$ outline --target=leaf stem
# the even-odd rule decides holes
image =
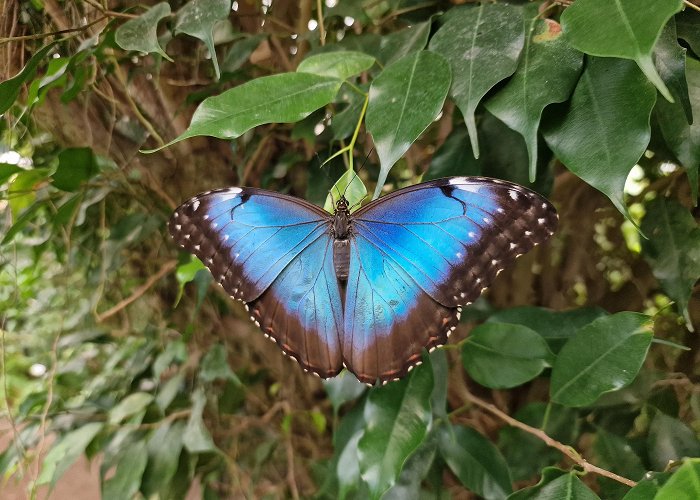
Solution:
[[[345,146],[329,157],[321,164],[321,167],[336,157],[349,151],[348,170],[353,170],[354,168],[353,162],[354,158],[352,154],[365,114],[367,109],[369,95],[362,93],[366,96],[362,107],[360,116],[349,144]]]
[[[575,449],[556,440],[551,437],[542,430],[533,427],[521,422],[505,413],[493,405],[475,396],[466,390],[465,396],[469,402],[489,412],[510,425],[535,436],[543,441],[546,445],[556,449],[581,467],[585,473],[591,472],[611,479],[630,487],[634,487],[637,483],[629,479],[599,467],[589,462],[580,455]]]

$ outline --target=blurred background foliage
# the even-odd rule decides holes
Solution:
[[[700,8],[691,1],[592,0],[495,3],[401,0],[250,1],[208,0],[135,3],[106,0],[8,0],[0,24],[0,230],[1,430],[11,440],[0,452],[2,485],[27,477],[30,496],[53,486],[82,454],[98,463],[103,498],[183,498],[195,483],[205,498],[314,497],[457,498],[694,498],[700,495],[700,382],[698,378],[700,242],[697,201],[700,158]],[[179,253],[166,234],[165,220],[179,203],[200,191],[231,185],[256,186],[293,194],[323,206],[332,185],[356,180],[343,173],[362,162],[357,197],[448,175],[487,175],[526,184],[551,198],[560,213],[560,228],[552,240],[502,273],[486,295],[466,310],[448,346],[433,353],[405,380],[369,390],[347,373],[324,383],[290,363],[248,320],[244,310],[213,287],[201,263]],[[270,103],[261,117],[245,107],[255,100]],[[412,114],[396,119],[396,101]],[[303,97],[290,96],[291,85],[301,85]]]

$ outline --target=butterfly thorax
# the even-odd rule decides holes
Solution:
[[[334,238],[333,245],[334,265],[337,279],[341,281],[346,281],[348,277],[350,257],[350,241],[347,239],[351,229],[349,204],[343,195],[336,204],[336,210],[333,219],[332,233]]]

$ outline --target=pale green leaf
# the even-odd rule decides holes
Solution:
[[[297,68],[297,72],[311,73],[317,75],[345,80],[350,77],[358,74],[369,69],[375,63],[375,58],[365,53],[353,51],[333,51],[324,53],[313,55],[303,60]]]
[[[217,81],[220,77],[220,70],[214,44],[214,27],[217,22],[228,17],[231,10],[231,0],[191,0],[178,11],[175,29],[175,33],[184,33],[199,39],[203,41],[207,47],[211,56],[214,65]]]
[[[115,41],[122,49],[130,51],[136,51],[144,53],[158,53],[170,61],[173,61],[161,47],[158,40],[157,29],[160,20],[171,15],[170,5],[166,2],[161,2],[151,7],[138,18],[129,20],[117,28],[115,34]]]

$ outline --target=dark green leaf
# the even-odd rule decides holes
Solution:
[[[560,477],[567,474],[567,472],[555,467],[545,467],[542,471],[540,480],[537,484],[517,491],[508,496],[506,500],[533,500],[541,497],[539,495],[542,489],[551,482]]]
[[[411,53],[423,50],[426,46],[430,32],[431,22],[423,22],[411,26],[405,29],[391,33],[381,37],[377,57],[384,66],[388,65]]]
[[[687,116],[683,114],[683,107],[680,102],[673,104],[659,100],[656,107],[656,113],[664,140],[676,157],[686,169],[691,189],[692,196],[695,204],[697,204],[700,161],[700,62],[688,57],[685,68],[690,102],[695,119],[691,125],[688,124]]]
[[[141,480],[148,460],[148,456],[145,441],[135,441],[128,446],[117,464],[114,476],[106,480],[102,485],[102,500],[114,500],[131,499],[139,490],[141,484]]]
[[[568,406],[577,407],[591,404],[603,393],[619,389],[629,384],[636,376],[645,358],[653,336],[649,328],[649,316],[630,312],[622,312],[613,315],[600,318],[580,329],[564,346],[558,355],[552,370],[550,393],[552,401]]]
[[[228,363],[226,348],[221,344],[214,344],[210,349],[202,360],[199,375],[202,381],[207,382],[211,382],[215,380],[229,380],[240,385],[242,383],[231,369]]]
[[[474,430],[470,428],[446,424],[439,428],[439,444],[440,454],[452,471],[459,479],[464,486],[478,495],[490,499],[505,499],[512,491],[512,487],[508,467],[504,459],[500,453],[490,441]]]
[[[596,500],[600,498],[597,495],[581,482],[576,473],[571,472],[554,480],[542,487],[535,496],[529,497],[533,500]]]
[[[469,141],[469,135],[465,126],[454,128],[449,136],[432,157],[430,167],[424,176],[424,180],[428,180],[451,176],[470,175],[481,175],[482,161],[475,159]]]
[[[205,394],[201,388],[195,391],[192,396],[192,407],[189,419],[183,435],[183,443],[187,450],[191,453],[213,452],[217,450],[208,431],[205,426],[202,417],[203,412],[206,401]]]
[[[700,56],[700,13],[693,9],[687,8],[675,16],[678,37],[684,40],[690,47],[696,56]]]
[[[187,138],[204,135],[225,139],[234,139],[256,126],[267,123],[286,123],[298,121],[332,101],[343,81],[306,73],[283,73],[270,76],[258,78],[224,92],[217,96],[205,99],[196,110],[186,131],[167,145],[173,144]]]
[[[183,433],[185,425],[183,421],[177,421],[173,423],[166,422],[155,430],[150,437],[147,444],[148,458],[148,463],[143,475],[142,490],[146,498],[159,493],[162,498],[168,498],[165,494],[177,468],[182,448]]]
[[[462,362],[465,369],[476,382],[490,388],[511,388],[522,384],[538,376],[553,360],[553,355],[549,349],[545,340],[536,332],[522,325],[490,322],[474,328],[462,346]]]
[[[211,56],[214,66],[217,81],[220,77],[220,71],[214,43],[213,33],[215,24],[219,21],[227,18],[231,10],[231,0],[190,0],[177,12],[177,19],[175,27],[175,33],[185,33],[203,41],[207,47]]]
[[[381,164],[381,169],[373,198],[376,199],[379,195],[391,168],[403,155],[420,135],[435,119],[441,111],[450,83],[450,71],[448,63],[440,55],[427,51],[421,51],[412,53],[387,66],[371,85],[366,120],[367,130],[371,133]]]
[[[676,102],[682,109],[689,124],[693,122],[693,116],[686,78],[686,54],[687,50],[679,45],[677,37],[675,20],[671,19],[664,28],[654,49],[654,53],[655,63],[661,77],[668,87],[671,94]],[[667,101],[663,100],[667,104],[672,104]]]
[[[683,464],[660,489],[653,500],[695,500],[700,497],[700,459],[696,458],[690,460],[686,460]]]
[[[88,445],[93,439],[102,429],[104,425],[104,423],[94,422],[83,425],[75,430],[65,433],[62,437],[51,449],[47,454],[43,461],[41,471],[37,480],[37,485],[46,484],[55,485],[56,481],[63,475],[85,450]]]
[[[687,457],[700,457],[700,442],[696,436],[694,431],[679,420],[657,411],[650,425],[648,437],[648,446],[650,458],[653,468],[657,470],[664,470],[668,465],[670,461],[675,461]]]
[[[420,500],[421,484],[429,472],[437,453],[437,432],[431,432],[423,443],[409,456],[404,465],[398,479],[394,485],[382,496],[382,500]]]
[[[583,180],[608,196],[621,213],[627,214],[623,196],[623,189],[629,172],[643,154],[649,142],[650,132],[649,118],[656,99],[656,91],[643,77],[633,63],[618,59],[589,58],[574,92],[567,113],[547,125],[543,132],[549,146],[566,167]]]
[[[161,386],[159,391],[155,398],[155,402],[163,413],[165,412],[177,395],[184,381],[185,375],[183,372],[179,372]]]
[[[665,292],[678,303],[678,308],[685,318],[688,324],[692,324],[689,316],[688,305],[694,285],[700,275],[700,229],[691,214],[684,207],[674,200],[668,200],[660,196],[648,204],[646,215],[642,222],[642,230],[649,239],[643,241],[642,246],[644,254]]]
[[[455,100],[465,119],[475,157],[479,158],[479,149],[475,116],[476,107],[487,92],[503,79],[513,74],[524,42],[522,15],[521,9],[512,5],[483,3],[475,7],[460,9],[451,13],[449,20],[442,26],[430,41],[430,49],[442,55],[449,61],[452,71],[452,83],[450,94]]]
[[[55,172],[52,176],[53,185],[59,189],[66,191],[75,191],[80,188],[83,182],[88,180],[98,173],[98,169],[93,152],[90,148],[68,148],[61,151],[58,156],[59,163]]]
[[[221,64],[221,73],[233,73],[246,63],[253,52],[268,35],[263,33],[261,33],[246,37],[233,43]]]
[[[446,417],[447,409],[448,378],[449,378],[447,357],[445,349],[437,349],[430,353],[431,364],[433,371],[434,386],[431,396],[431,408],[435,417]]]
[[[598,307],[589,307],[573,309],[566,311],[555,311],[543,308],[525,306],[501,310],[488,318],[487,322],[495,322],[517,324],[525,326],[535,331],[546,340],[551,350],[556,354],[568,339],[572,337],[580,328],[598,318],[607,314],[604,310]]]
[[[39,65],[45,60],[48,54],[58,42],[52,42],[38,50],[34,53],[20,73],[13,77],[5,81],[0,83],[0,114],[5,113],[18,98],[22,85],[33,78]]]
[[[6,182],[10,177],[16,173],[23,171],[23,169],[14,164],[0,163],[0,186]]]
[[[638,482],[631,490],[629,490],[622,500],[650,500],[655,499],[659,488],[654,482],[646,480]],[[671,497],[675,500],[676,497]]]
[[[552,103],[565,101],[571,93],[578,78],[583,62],[583,55],[566,43],[561,34],[561,26],[551,19],[539,19],[538,4],[531,4],[526,12],[530,20],[521,59],[516,72],[506,85],[491,98],[485,102],[485,106],[489,111],[512,129],[520,133],[525,140],[530,160],[529,176],[532,183],[535,179],[537,163],[538,133],[540,118],[545,107]]]
[[[369,69],[375,63],[375,58],[365,53],[353,51],[334,51],[313,55],[308,57],[301,62],[297,68],[297,72],[311,73],[316,75],[345,80],[351,77]]]
[[[661,2],[654,0],[617,0],[613,3],[606,0],[578,0],[561,15],[562,26],[567,39],[572,46],[590,55],[606,57],[616,57],[634,60],[648,78],[667,99],[672,102],[673,98],[657,71],[652,60],[652,50],[665,24],[675,13],[681,10],[683,0],[668,0]]]
[[[398,382],[394,382],[371,390],[364,408],[365,431],[358,444],[358,455],[361,477],[368,485],[373,498],[377,498],[395,483],[406,459],[423,442],[432,419],[429,402],[434,383],[432,369],[428,360],[413,371],[410,376]]]
[[[594,450],[598,460],[596,464],[608,470],[635,481],[642,479],[646,470],[640,458],[635,452],[627,439],[612,433],[608,432],[602,428],[598,428],[595,437]]]
[[[144,53],[156,53],[161,55],[167,59],[172,61],[159,44],[157,32],[158,22],[164,18],[169,17],[171,13],[170,6],[167,2],[161,2],[149,8],[147,11],[137,18],[129,20],[117,28],[115,34],[115,41],[122,49],[130,51],[136,51]]]

